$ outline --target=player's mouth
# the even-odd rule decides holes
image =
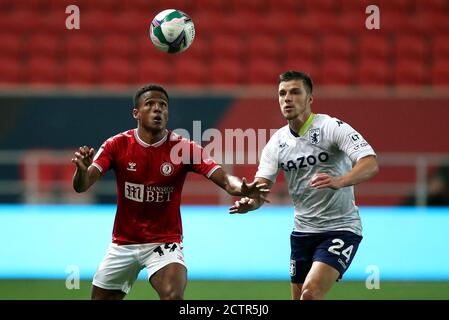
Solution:
[[[162,117],[160,116],[155,116],[153,119],[154,122],[158,124],[161,124],[162,122]]]
[[[294,108],[293,106],[286,105],[288,106],[284,106],[284,108],[283,108],[285,112],[288,112],[295,109]]]

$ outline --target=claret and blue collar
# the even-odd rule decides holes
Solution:
[[[315,115],[314,113],[311,113],[306,121],[301,127],[298,133],[294,131],[289,127],[291,134],[295,137],[299,137],[304,135],[305,133],[310,127],[314,119]]]

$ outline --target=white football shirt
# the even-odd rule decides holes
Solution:
[[[305,232],[350,231],[362,235],[362,228],[358,208],[355,203],[353,186],[334,190],[329,188],[317,189],[310,186],[310,181],[316,173],[327,173],[333,176],[340,176],[350,171],[353,165],[360,159],[369,155],[375,155],[374,150],[362,136],[348,124],[324,114],[312,114],[301,131],[301,135],[295,134],[287,125],[279,129],[271,138],[263,150],[256,176],[275,182],[279,170],[283,170],[288,184],[288,189],[294,205],[294,231]]]

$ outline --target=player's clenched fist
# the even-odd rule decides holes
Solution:
[[[77,168],[84,171],[87,171],[87,168],[92,164],[94,155],[95,154],[95,150],[86,146],[82,146],[84,147],[80,147],[78,151],[74,153],[75,157],[71,159],[72,163],[76,164]]]

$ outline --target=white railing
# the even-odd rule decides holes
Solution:
[[[100,180],[89,193],[76,194],[71,187],[71,176],[74,170],[74,165],[69,163],[74,151],[28,150],[26,151],[0,151],[0,170],[2,166],[15,167],[20,174],[18,180],[3,176],[0,177],[0,197],[6,195],[19,195],[23,203],[84,203],[95,202],[95,195],[115,195],[115,180]],[[378,157],[381,169],[388,168],[412,168],[414,172],[414,181],[406,182],[385,179],[381,182],[368,182],[357,187],[357,196],[363,196],[384,197],[399,196],[404,198],[414,192],[418,206],[427,206],[427,185],[429,169],[442,165],[449,165],[449,154],[411,153],[380,153]],[[182,196],[218,196],[220,204],[229,204],[229,198],[223,191],[218,188],[206,186],[210,182],[188,178]],[[42,177],[43,165],[51,169],[49,173],[58,174],[48,177]],[[226,172],[233,173],[234,165],[225,165]],[[290,199],[286,199],[285,203],[290,203]]]

